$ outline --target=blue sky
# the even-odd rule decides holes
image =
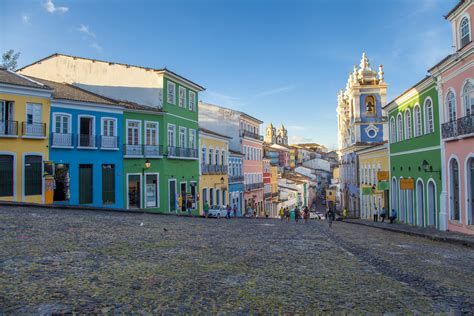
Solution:
[[[366,52],[373,68],[383,63],[390,100],[418,81],[426,74],[426,70],[451,51],[450,24],[443,17],[458,0],[346,0],[282,1],[250,0],[234,1],[216,0],[192,1],[176,0],[172,1],[52,0],[2,0],[0,4],[0,52],[10,48],[21,52],[20,67],[56,52],[157,68],[166,67],[208,88],[199,96],[201,100],[241,110],[268,123],[283,124],[289,129],[290,142],[316,142],[332,147],[337,144],[336,96],[339,89],[344,87],[353,65],[359,63],[362,52]]]

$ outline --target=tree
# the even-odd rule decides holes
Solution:
[[[2,55],[2,67],[6,68],[10,70],[15,70],[17,67],[17,62],[20,56],[20,52],[14,53],[16,52],[12,49],[10,49]]]

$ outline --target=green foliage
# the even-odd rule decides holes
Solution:
[[[2,55],[2,67],[3,67],[10,70],[15,70],[17,67],[17,63],[21,53],[20,52],[14,53],[16,52],[12,49],[10,49]]]

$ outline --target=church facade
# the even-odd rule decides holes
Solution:
[[[341,207],[347,209],[349,217],[360,217],[360,205],[358,163],[358,156],[356,151],[386,141],[387,135],[387,117],[381,106],[386,104],[387,85],[384,80],[383,66],[379,65],[378,72],[372,69],[365,53],[363,53],[359,68],[355,65],[347,80],[346,88],[338,93],[338,104],[337,108],[338,124],[338,144],[340,156],[340,179]]]
[[[272,123],[270,123],[270,124],[266,129],[264,141],[269,144],[275,144],[288,146],[288,134],[287,130],[284,126],[283,123],[278,130],[274,127]]]

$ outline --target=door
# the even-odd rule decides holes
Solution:
[[[424,210],[425,212],[424,203],[424,191],[423,193],[424,187],[423,183],[421,180],[417,182],[416,188],[417,202],[418,222],[418,226],[425,226],[425,215]]]
[[[40,104],[30,104],[30,103],[26,105],[26,135],[31,136],[43,136],[42,115],[42,105]]]
[[[428,213],[428,221],[427,225],[430,226],[436,226],[436,196],[434,182],[429,180],[428,185]]]
[[[187,199],[187,193],[186,195],[187,189],[187,185],[184,181],[184,183],[180,183],[180,193],[182,201],[181,207],[181,211],[184,212],[186,211]]]
[[[91,204],[93,201],[93,176],[92,172],[93,166],[90,164],[80,164],[79,167],[79,204]]]
[[[13,102],[5,101],[0,101],[0,135],[15,135],[17,134],[15,122],[13,120]]]
[[[176,202],[176,180],[170,180],[169,183],[169,211],[172,212],[176,212],[177,203]]]
[[[114,204],[115,202],[115,165],[111,164],[103,164],[102,167],[102,202],[104,205],[109,204]]]
[[[69,191],[70,186],[69,165],[67,164],[55,164],[55,186],[53,198],[53,201],[57,202],[66,201],[70,200],[70,189]]]
[[[95,146],[93,142],[93,119],[88,117],[81,117],[80,120],[80,141],[79,139],[80,146],[85,147],[93,147]]]
[[[140,208],[141,206],[141,192],[140,188],[141,184],[141,179],[140,175],[128,175],[128,185],[127,189],[128,199],[128,208]]]
[[[146,175],[146,206],[147,208],[152,207],[158,207],[158,182],[157,175],[148,175],[150,174]]]
[[[0,155],[0,197],[14,196],[14,158],[12,155]]]

